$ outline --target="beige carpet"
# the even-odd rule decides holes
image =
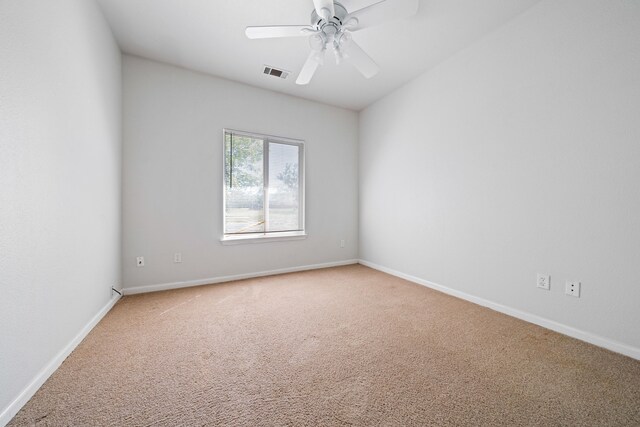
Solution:
[[[97,426],[159,425],[292,426],[374,425],[393,426],[429,425],[510,426],[530,425],[599,426],[640,426],[640,362],[567,337],[359,265],[353,265],[123,298],[14,418],[10,425]]]

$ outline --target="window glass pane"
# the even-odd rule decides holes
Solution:
[[[263,146],[263,140],[254,138],[225,133],[225,233],[240,233],[265,232],[264,203]]]
[[[292,231],[301,229],[299,209],[300,205],[299,192],[300,176],[299,169],[299,149],[298,145],[292,145],[269,142],[269,182],[267,231]]]

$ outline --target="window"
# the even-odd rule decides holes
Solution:
[[[224,130],[224,232],[223,241],[233,241],[272,238],[301,238],[305,237],[304,228],[304,145],[302,141],[230,130]]]

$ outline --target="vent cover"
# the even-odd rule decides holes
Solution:
[[[275,68],[265,65],[264,68],[263,72],[264,74],[284,79],[286,79],[290,73],[291,72]]]

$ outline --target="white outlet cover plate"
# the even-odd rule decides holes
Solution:
[[[550,288],[550,276],[545,274],[538,274],[536,283],[538,288],[549,290]]]
[[[565,293],[568,295],[575,297],[580,297],[581,283],[577,281],[566,281],[565,289]]]

